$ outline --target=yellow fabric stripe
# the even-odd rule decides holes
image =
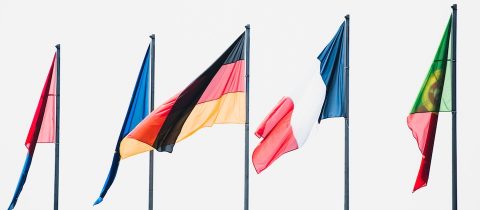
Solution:
[[[218,99],[198,104],[194,108],[187,119],[182,128],[182,130],[178,137],[176,142],[179,142],[190,136],[194,133],[200,129],[204,127],[210,127],[214,124],[245,124],[245,115],[246,111],[245,106],[245,92],[237,92],[235,93],[229,93],[224,95]]]
[[[134,155],[149,151],[155,149],[149,145],[135,139],[126,137],[121,141],[120,148],[120,153],[121,159],[124,159]]]
[[[190,136],[203,127],[210,127],[214,124],[245,124],[245,92],[237,92],[235,93],[228,93],[216,100],[206,102],[196,105],[185,122],[179,135],[176,142],[179,142]],[[121,159],[124,159],[134,155],[155,149],[149,145],[135,139],[126,137],[122,141],[120,145],[120,153]]]

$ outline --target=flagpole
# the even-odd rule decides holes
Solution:
[[[59,148],[60,140],[59,136],[60,122],[60,43],[55,46],[56,48],[56,101],[56,119],[55,140],[55,165],[54,186],[54,210],[58,210],[59,187]]]
[[[246,79],[246,108],[245,129],[245,143],[244,166],[245,171],[244,178],[244,210],[248,210],[249,208],[249,79],[250,57],[250,23],[245,26],[246,30],[246,40],[245,44],[246,49],[245,51],[246,73],[245,75]]]
[[[150,78],[151,82],[150,83],[150,112],[152,112],[154,108],[154,95],[155,73],[155,34],[151,34],[153,35],[150,35],[151,40],[150,47],[150,56],[151,62],[150,60],[151,69],[150,74],[151,72]],[[149,152],[149,204],[148,208],[149,210],[153,210],[153,192],[154,170],[154,152],[153,150]]]
[[[452,76],[451,74],[452,79],[451,83],[452,87],[452,210],[457,210],[457,118],[456,95],[456,60],[457,24],[457,4],[453,4],[451,7],[453,11],[452,18]]]
[[[350,20],[350,16],[348,13],[345,17],[345,23],[346,21],[345,30],[345,69],[345,154],[344,185],[344,210],[349,210],[349,34]]]

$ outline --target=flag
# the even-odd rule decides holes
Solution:
[[[417,142],[422,156],[421,164],[413,190],[414,192],[418,189],[427,185],[435,137],[438,116],[439,112],[452,112],[451,93],[451,62],[449,50],[451,27],[451,22],[452,18],[450,17],[433,62],[412,109],[407,119],[408,126],[411,130],[413,135]]]
[[[245,37],[243,33],[213,64],[181,92],[168,100],[156,109],[150,114],[133,130],[120,142],[120,154],[122,159],[137,154],[155,149],[161,151],[172,152],[175,144],[190,136],[203,127],[210,127],[216,124],[224,124],[228,123],[245,124],[245,78],[244,43]]]
[[[55,54],[40,97],[25,143],[25,145],[28,151],[20,177],[13,197],[8,209],[10,210],[14,209],[20,194],[26,181],[28,173],[30,168],[37,143],[55,143],[56,127],[56,72],[57,68],[56,63],[56,54]]]
[[[109,173],[101,192],[100,195],[95,202],[94,205],[101,203],[106,194],[111,186],[114,180],[118,170],[120,159],[120,152],[119,154],[120,143],[123,138],[148,115],[149,111],[149,94],[150,82],[149,78],[150,68],[150,47],[148,47],[146,54],[144,58],[130,102],[124,122],[118,139],[116,144],[115,151]]]
[[[345,73],[344,69],[345,53],[345,39],[344,37],[345,23],[343,23],[332,40],[330,42],[324,49],[318,57],[321,63],[320,73],[325,84],[326,88],[325,102],[324,102],[320,116],[318,120],[319,124],[322,119],[331,118],[342,117],[346,117],[345,88]]]
[[[343,23],[338,30],[334,37],[317,58],[321,61],[320,70],[320,74],[316,73],[311,75],[311,79],[306,85],[301,93],[297,93],[284,97],[280,101],[271,112],[258,127],[255,133],[257,137],[263,139],[255,149],[252,156],[252,161],[257,172],[260,173],[268,167],[283,154],[299,148],[305,143],[312,129],[321,119],[345,116],[344,81],[344,62],[345,48],[344,37],[345,23]]]

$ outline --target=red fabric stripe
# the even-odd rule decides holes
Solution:
[[[407,122],[408,126],[411,130],[413,135],[417,141],[420,150],[422,155],[422,159],[420,167],[414,187],[413,192],[427,185],[431,163],[437,123],[438,117],[438,113],[425,112],[427,113],[416,113],[408,115]]]
[[[264,138],[255,149],[252,156],[252,160],[257,173],[261,172],[272,164],[277,159],[282,155],[298,148],[297,142],[293,134],[293,131],[290,123],[292,114],[294,107],[293,101],[288,97],[282,99],[260,125],[255,133],[258,137],[262,137]]]
[[[239,60],[233,63],[223,65],[218,71],[209,84],[202,95],[197,104],[218,99],[225,94],[230,93],[241,92],[245,92],[245,75],[244,70],[245,60]]]
[[[44,85],[40,99],[36,109],[34,117],[31,124],[27,138],[25,142],[25,145],[29,151],[30,156],[34,156],[33,155],[38,138],[40,131],[48,98],[49,90],[51,82],[53,72],[56,59],[56,53],[55,55],[51,65],[46,81]]]
[[[173,106],[176,102],[180,94],[176,94],[176,95],[168,100],[163,104],[157,108],[151,113],[134,128],[126,137],[132,138],[154,147],[154,143],[158,133],[162,127]]]
[[[223,65],[211,81],[197,104],[218,99],[226,93],[245,92],[244,66],[245,64],[244,60],[240,60],[233,63]],[[166,102],[156,109],[137,125],[135,129],[130,132],[127,137],[135,139],[154,147],[155,140],[166,119],[170,113],[180,94],[177,94]]]
[[[43,118],[37,141],[37,143],[54,143],[55,139],[56,131],[55,133],[56,125],[56,83],[57,85],[56,76],[56,72],[57,68],[55,61],[53,70],[50,84],[46,101]]]
[[[270,113],[269,113],[261,123],[257,129],[255,133],[255,135],[259,138],[266,138],[275,127],[288,113],[293,111],[294,107],[293,101],[288,97],[283,97]]]

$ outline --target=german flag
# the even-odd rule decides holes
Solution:
[[[244,47],[245,35],[243,32],[236,40],[213,64],[182,91],[157,108],[151,113],[133,130],[123,139],[120,145],[120,154],[122,159],[144,152],[155,149],[161,151],[172,152],[175,144],[190,136],[203,127],[210,127],[216,124],[245,124],[245,72]]]

